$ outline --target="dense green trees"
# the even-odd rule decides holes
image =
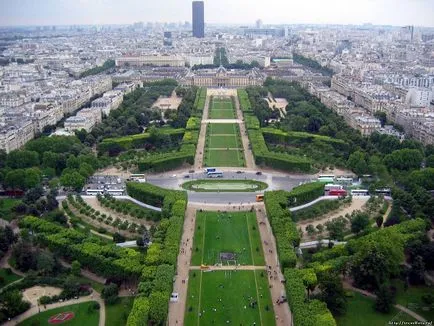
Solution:
[[[386,155],[384,159],[384,162],[389,169],[393,169],[406,170],[416,169],[420,168],[423,160],[423,154],[419,150],[415,149],[403,149],[394,151],[390,154]]]
[[[115,67],[115,61],[113,60],[106,60],[102,66],[98,66],[85,71],[84,72],[80,74],[80,78],[83,78],[88,76],[95,75],[99,74],[108,70]]]
[[[0,322],[4,322],[11,318],[15,317],[30,308],[30,304],[28,301],[24,301],[22,293],[18,290],[13,290],[0,293]]]
[[[308,67],[312,69],[313,71],[318,72],[326,76],[329,76],[333,75],[333,70],[329,68],[322,66],[316,61],[299,54],[295,53],[293,53],[293,58],[294,62]]]
[[[318,274],[318,281],[319,289],[321,290],[320,299],[327,304],[327,308],[331,311],[333,315],[343,315],[346,311],[347,299],[343,287],[342,282],[339,276],[336,272],[323,272]]]

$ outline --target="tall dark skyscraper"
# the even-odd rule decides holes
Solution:
[[[202,1],[193,1],[192,4],[192,13],[193,37],[202,38],[204,37],[204,2]]]

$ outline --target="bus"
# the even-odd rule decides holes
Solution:
[[[259,194],[257,195],[256,196],[256,202],[260,202],[264,201],[264,195],[263,194]]]
[[[336,178],[336,182],[344,184],[352,184],[353,182],[353,178],[351,177],[345,177],[341,176]]]
[[[389,188],[384,188],[380,189],[376,189],[375,192],[376,194],[386,196],[391,196],[391,189]]]
[[[332,189],[334,190],[330,190],[328,194],[329,196],[346,197],[347,195],[347,191],[343,189]]]
[[[146,174],[131,174],[129,178],[129,180],[142,183],[146,182],[145,175]]]
[[[335,179],[335,176],[333,175],[319,175],[317,180],[320,182],[333,183]]]
[[[208,178],[221,178],[223,177],[223,173],[218,171],[213,171],[215,172],[208,172],[207,175]]]
[[[218,170],[215,168],[205,168],[204,171],[205,174],[207,174],[211,172],[215,172]]]
[[[330,184],[326,184],[324,188],[325,191],[335,190],[339,190],[343,189],[343,186],[342,185]]]
[[[351,190],[351,195],[354,196],[369,196],[369,191],[364,189],[354,189],[356,190]]]

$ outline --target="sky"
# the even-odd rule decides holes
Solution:
[[[434,0],[205,0],[205,23],[252,24],[259,18],[266,24],[359,24],[370,23],[378,25],[389,25],[404,26],[409,25],[434,27]],[[191,21],[191,0],[0,0],[0,26],[19,25],[58,25],[93,24],[130,24],[138,21],[149,22],[178,22]]]

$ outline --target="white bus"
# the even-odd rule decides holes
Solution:
[[[343,186],[342,185],[330,184],[326,184],[324,188],[325,191],[336,190],[342,190],[343,188]]]
[[[97,196],[98,194],[102,195],[104,193],[104,189],[86,189],[86,195],[91,196]]]
[[[146,174],[131,174],[129,180],[142,183],[146,182],[145,175]]]
[[[320,182],[333,183],[335,179],[335,176],[333,175],[319,175],[317,180]]]
[[[376,194],[386,196],[391,196],[391,189],[389,188],[384,188],[380,189],[377,189],[375,190]]]
[[[353,183],[353,178],[349,177],[337,177],[336,180],[336,182],[345,184],[349,184]]]
[[[208,172],[207,175],[208,178],[221,178],[223,177],[223,173],[218,171],[213,171],[215,172]]]
[[[354,196],[369,196],[369,191],[364,189],[354,189],[356,190],[351,190],[351,195]]]

